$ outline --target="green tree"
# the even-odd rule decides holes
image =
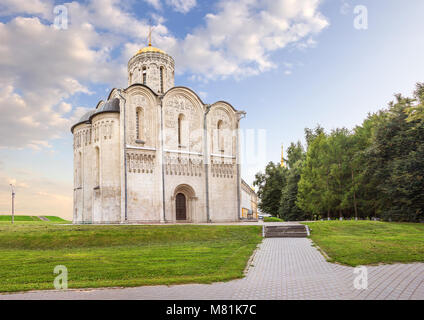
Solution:
[[[323,132],[317,133],[311,139],[311,135],[307,137],[308,147],[305,160],[300,171],[300,178],[298,184],[298,194],[296,203],[298,207],[311,216],[314,215],[321,215],[327,209],[325,200],[323,202],[323,196],[326,192],[328,187],[328,174],[329,168],[326,168],[324,164],[325,160],[322,150],[326,149],[326,147],[328,136]],[[307,136],[310,133],[306,130],[305,131]]]
[[[367,119],[362,124],[354,129],[354,136],[353,134],[354,143],[353,147],[355,148],[352,160],[353,180],[350,191],[352,197],[356,196],[358,216],[363,217],[377,217],[378,210],[381,206],[378,187],[379,181],[374,174],[378,167],[378,162],[373,156],[372,144],[375,138],[375,133],[378,126],[384,121],[386,114],[381,111],[380,112],[368,115]]]
[[[300,209],[296,203],[298,191],[298,183],[300,179],[300,174],[304,159],[305,155],[304,149],[299,141],[297,144],[291,143],[287,151],[288,158],[287,161],[288,167],[287,178],[287,182],[282,191],[280,203],[279,214],[281,218],[287,221],[305,220],[309,218],[302,209]]]
[[[323,163],[324,167],[329,167],[329,192],[330,194],[332,207],[338,211],[339,218],[343,218],[343,212],[348,211],[351,207],[350,197],[345,195],[347,195],[351,185],[351,170],[349,162],[352,158],[352,149],[349,148],[350,132],[345,128],[333,130],[328,139],[328,154]]]
[[[417,121],[424,120],[424,83],[417,83],[415,93],[414,91],[414,96],[415,98],[414,102],[418,102],[418,104],[408,107],[405,110],[408,116],[407,121],[409,122],[419,120]]]
[[[279,216],[286,220],[298,220],[327,217],[354,217],[358,218],[379,217],[385,220],[414,222],[424,221],[424,83],[417,83],[413,98],[404,97],[398,94],[395,100],[389,104],[388,108],[369,115],[361,124],[351,131],[345,128],[336,129],[327,135],[320,125],[313,129],[305,128],[306,153],[300,143],[290,145],[287,151],[287,168],[281,168],[271,163],[267,166],[265,174],[258,174],[256,179],[261,199],[260,209],[275,215],[279,203]]]
[[[424,120],[417,116],[417,113],[413,113],[414,117],[411,117],[411,109],[419,110],[423,103],[423,86],[418,86],[415,95],[415,99],[407,98],[397,95],[395,101],[390,103],[386,114],[385,121],[381,122],[377,128],[375,138],[370,149],[368,164],[376,169],[372,177],[378,181],[377,189],[380,207],[378,209],[383,219],[399,221],[418,221],[424,219],[423,209],[424,205],[424,175],[423,165],[424,133]]]
[[[258,188],[258,192],[257,192],[259,199],[258,207],[262,212],[277,216],[279,211],[279,207],[282,189],[287,183],[287,169],[283,167],[278,163],[269,162],[265,169],[265,173],[258,172],[255,176],[255,180],[252,184]]]

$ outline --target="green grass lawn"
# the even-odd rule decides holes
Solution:
[[[329,256],[331,261],[353,266],[362,265],[384,263],[393,263],[400,262],[404,263],[415,262],[424,262],[424,224],[402,223],[395,223],[368,221],[321,221],[317,222],[306,223],[311,229],[311,239]]]
[[[265,217],[263,218],[264,222],[282,222],[285,221],[281,219],[276,217]]]
[[[128,286],[187,283],[208,283],[216,281],[223,281],[243,277],[243,271],[252,252],[261,241],[261,228],[257,226],[214,226],[186,225],[140,226],[125,225],[121,226],[65,226],[55,223],[41,222],[18,222],[14,225],[0,221],[0,292],[6,292],[39,289],[53,289],[54,275],[53,270],[56,265],[65,265],[68,270],[68,288],[117,286]]]
[[[42,216],[48,219],[50,220],[48,221],[54,222],[67,223],[71,223],[71,221],[66,220],[62,218],[55,216]]]
[[[40,219],[38,217],[34,216],[18,215],[15,215],[14,217],[14,221],[40,221]],[[12,221],[12,216],[10,215],[0,215],[0,221]]]
[[[20,221],[30,222],[34,221],[38,222],[42,221],[38,216],[20,215],[15,215],[14,217],[14,221]],[[68,221],[56,216],[43,216],[50,220],[51,222],[70,223],[70,221]],[[0,215],[0,222],[11,222],[12,220],[12,216],[10,215]]]

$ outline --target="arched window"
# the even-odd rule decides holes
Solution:
[[[183,129],[184,115],[182,114],[181,113],[178,117],[178,146],[181,147],[183,146],[183,133],[184,135]]]
[[[160,67],[160,92],[163,93],[164,91],[164,84],[163,80],[165,79],[163,79],[164,73],[164,68],[162,67]]]
[[[142,70],[142,78],[143,82],[141,82],[145,85],[146,85],[147,75],[147,71],[146,67],[143,67]]]
[[[136,139],[139,140],[143,140],[143,132],[144,128],[143,124],[144,118],[143,109],[140,107],[139,106],[136,110]]]
[[[223,131],[223,121],[221,120],[219,120],[217,124],[217,133],[218,147],[218,151],[220,152],[224,152],[224,142]]]
[[[95,147],[96,159],[95,166],[96,164],[95,173],[95,184],[94,184],[96,187],[100,185],[100,152],[99,147]]]
[[[129,83],[132,84],[132,74],[133,76],[132,71],[129,75]]]

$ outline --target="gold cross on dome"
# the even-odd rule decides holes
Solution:
[[[152,46],[151,41],[151,37],[153,28],[150,26],[149,27],[148,41],[149,40],[148,46]]]

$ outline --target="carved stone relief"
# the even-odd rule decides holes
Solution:
[[[198,176],[198,177],[202,176],[203,168],[203,160],[201,156],[197,156],[181,154],[174,154],[168,153],[165,157],[165,171],[167,175],[173,175],[194,176]]]
[[[201,117],[200,113],[195,107],[192,102],[182,95],[175,95],[165,103],[164,117],[165,131],[165,144],[168,146],[177,146],[178,131],[177,131],[179,115],[183,115],[183,134],[186,138],[186,146],[192,151],[200,152],[202,148],[202,140]]]
[[[155,155],[150,152],[146,152],[139,151],[135,152],[127,152],[128,169],[130,173],[142,173],[149,174],[153,173],[154,169],[155,159]]]

